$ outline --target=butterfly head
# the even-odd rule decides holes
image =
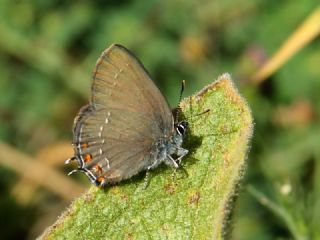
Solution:
[[[187,132],[188,126],[188,122],[184,120],[179,122],[174,125],[174,134],[172,139],[173,145],[179,148],[180,146],[181,148],[182,143]]]
[[[183,137],[185,136],[187,130],[189,125],[187,121],[183,120],[185,121],[180,121],[180,122],[176,124],[175,128],[175,132],[179,135]]]

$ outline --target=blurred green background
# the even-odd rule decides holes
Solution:
[[[172,106],[177,106],[181,80],[187,80],[185,96],[192,94],[214,80],[225,71],[231,73],[237,85],[251,107],[255,121],[255,131],[249,156],[247,171],[235,210],[232,239],[320,239],[319,223],[320,219],[320,126],[319,117],[320,95],[320,41],[318,37],[292,58],[279,71],[258,85],[249,80],[256,71],[281,45],[286,39],[319,5],[318,1],[211,0],[162,0],[61,1],[47,0],[14,1],[0,0],[0,136],[1,142],[12,146],[16,151],[27,155],[35,161],[46,161],[49,155],[56,160],[53,168],[64,175],[68,170],[63,165],[63,158],[71,154],[72,127],[73,119],[81,106],[87,103],[90,93],[91,74],[97,59],[102,51],[112,43],[120,43],[134,52],[143,63]],[[0,239],[33,239],[52,223],[70,202],[31,181],[24,180],[15,168],[3,167],[1,163],[7,156],[3,151],[0,157]],[[78,184],[87,186],[87,181],[79,178]],[[55,182],[55,178],[46,180]]]

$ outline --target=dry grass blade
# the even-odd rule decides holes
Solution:
[[[40,150],[36,155],[36,160],[42,163],[47,165],[48,167],[52,167],[62,165],[65,159],[66,159],[73,154],[72,148],[69,142],[61,142],[61,143],[50,145]],[[11,190],[12,195],[22,204],[27,205],[33,198],[38,185],[36,182],[32,181],[25,177],[22,177],[15,185]]]
[[[57,194],[63,198],[67,200],[71,200],[78,196],[84,192],[84,188],[67,177],[51,168],[46,165],[34,160],[6,144],[0,142],[0,152],[2,153],[2,157],[0,159],[0,164],[1,164],[12,169],[18,173],[23,177],[35,182],[41,186],[42,186]]]
[[[308,44],[320,34],[320,8],[317,8],[305,21],[289,38],[273,56],[269,61],[264,64],[252,78],[252,82],[259,84],[270,76],[276,71],[296,53],[302,48]]]

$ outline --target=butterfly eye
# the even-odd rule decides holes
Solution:
[[[176,128],[176,131],[179,135],[184,136],[188,126],[188,123],[186,121],[182,121],[179,123],[178,124]]]

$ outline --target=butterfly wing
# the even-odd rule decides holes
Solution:
[[[78,116],[75,120],[74,129],[74,138],[75,154],[81,169],[85,172],[92,181],[99,185],[109,182],[116,182],[130,177],[147,168],[154,161],[155,145],[160,138],[164,138],[170,136],[173,132],[173,117],[167,102],[159,90],[150,78],[147,72],[141,63],[125,47],[118,45],[113,45],[104,51],[98,60],[93,74],[92,93],[90,104],[81,109]]]

